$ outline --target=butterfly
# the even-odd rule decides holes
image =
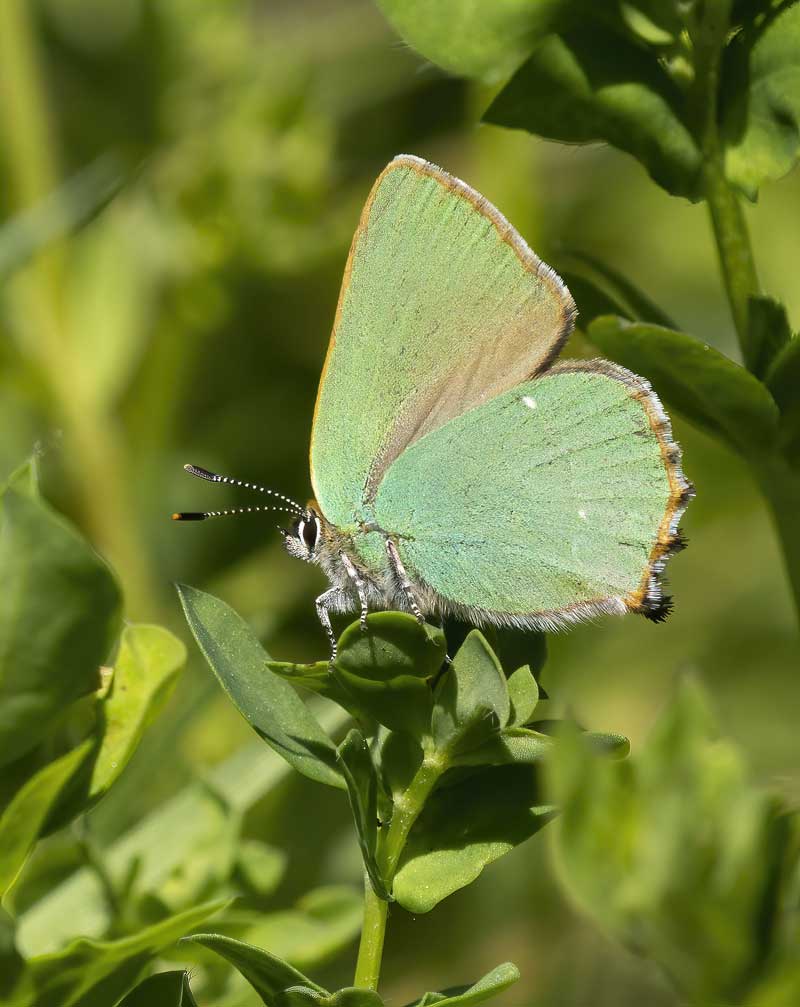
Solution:
[[[321,567],[332,585],[316,599],[316,610],[337,658],[330,614],[360,610],[362,629],[371,608],[408,610],[418,619],[454,616],[472,624],[551,630],[597,615],[637,612],[659,622],[671,609],[659,581],[666,561],[682,544],[678,524],[692,494],[666,412],[647,380],[605,360],[555,360],[573,328],[577,308],[565,284],[532,250],[496,208],[464,182],[416,156],[399,155],[379,175],[365,204],[350,250],[316,402],[310,450],[310,470],[315,499],[307,508],[271,490],[188,466],[193,475],[270,493],[295,519],[282,533],[289,554]],[[173,515],[182,520],[217,516],[226,512]]]

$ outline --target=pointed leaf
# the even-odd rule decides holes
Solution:
[[[537,35],[548,31],[558,11],[568,5],[562,0],[496,0],[489,4],[477,4],[472,0],[437,0],[436,4],[425,0],[378,0],[378,5],[397,32],[415,49],[428,59],[454,74],[480,78],[490,82],[500,80],[514,70],[529,52]]]
[[[182,970],[158,973],[144,980],[121,1001],[118,1007],[198,1007],[190,989],[188,972]]]
[[[767,375],[767,384],[781,410],[780,429],[781,447],[790,461],[800,466],[800,393],[800,335],[795,334],[783,347],[774,359]]]
[[[629,322],[611,315],[597,319],[589,328],[589,338],[608,357],[650,380],[660,397],[692,422],[745,455],[759,455],[773,447],[777,438],[778,410],[767,389],[750,373],[711,347],[685,334],[656,326]]]
[[[682,118],[683,95],[655,56],[621,35],[596,24],[589,28],[546,36],[491,104],[483,119],[493,124],[526,130],[548,139],[572,143],[606,142],[639,158],[654,180],[670,193],[700,199],[700,153]]]
[[[393,886],[393,894],[397,901],[410,912],[428,912],[444,898],[475,880],[485,867],[537,832],[554,816],[554,806],[543,804],[535,769],[530,766],[513,765],[484,769],[449,787],[441,787],[434,792],[411,831]]]
[[[59,795],[93,750],[94,744],[91,739],[40,770],[28,780],[14,796],[0,817],[0,897],[12,885],[43,828],[48,815]]]
[[[539,687],[529,667],[526,665],[517,669],[508,679],[508,689],[511,706],[511,713],[509,721],[509,727],[523,726],[531,719],[539,700]]]
[[[200,648],[221,684],[241,713],[262,738],[297,770],[316,781],[343,788],[344,783],[336,766],[336,748],[306,706],[287,682],[271,672],[267,666],[269,658],[245,621],[226,604],[210,595],[185,585],[178,585],[178,592],[190,627]]]
[[[131,936],[112,941],[79,940],[52,954],[30,958],[9,1001],[9,1007],[108,1007],[133,988],[147,965],[162,951],[224,906],[224,900],[204,904],[162,921]]]
[[[437,749],[444,751],[463,751],[475,746],[507,724],[510,714],[510,703],[506,679],[499,662],[483,635],[474,629],[467,637],[437,687],[432,722],[432,730]]]
[[[43,738],[56,718],[75,700],[94,691],[99,685],[99,667],[107,658],[119,628],[121,593],[110,570],[71,526],[44,503],[8,488],[0,500],[0,568],[3,572],[3,588],[0,592],[0,765],[6,765],[34,747]]]
[[[253,987],[268,1007],[273,1007],[284,1002],[281,994],[293,987],[302,987],[310,994],[320,996],[330,996],[326,990],[309,979],[288,963],[257,947],[216,934],[199,934],[186,938],[186,941],[198,944],[209,949],[227,960]]]
[[[347,787],[363,860],[373,888],[378,897],[388,901],[391,897],[383,880],[376,859],[378,828],[378,779],[367,742],[361,732],[353,728],[348,734],[338,749],[340,765]]]
[[[39,498],[39,484],[38,457],[34,455],[16,468],[0,488],[0,496],[10,487],[21,494],[35,500]]]
[[[438,1007],[468,1007],[492,998],[519,980],[520,972],[514,964],[507,962],[498,966],[471,985],[441,992],[431,992],[424,994],[422,998],[406,1007],[433,1007],[434,1003]]]
[[[451,763],[456,766],[488,766],[517,764],[532,765],[538,763],[548,755],[553,745],[553,739],[544,734],[522,727],[509,727],[493,735],[480,745],[456,756]]]
[[[392,730],[407,731],[419,739],[429,734],[433,697],[428,680],[438,673],[445,659],[446,643],[443,633],[437,628],[419,623],[411,615],[395,612],[379,612],[368,616],[366,633],[362,632],[357,622],[346,628],[339,640],[339,651],[333,672],[340,685],[351,697],[355,706]]]
[[[763,296],[751,296],[748,300],[748,338],[745,348],[748,354],[747,367],[757,377],[763,380],[774,360],[788,343],[792,335],[785,307],[774,299]]]
[[[754,200],[763,181],[779,179],[790,170],[800,155],[800,5],[791,2],[770,13],[757,24],[751,24],[735,36],[725,51],[722,84],[720,88],[724,167],[728,179]]]

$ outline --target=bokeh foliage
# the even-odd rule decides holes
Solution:
[[[39,443],[46,495],[115,567],[130,618],[165,624],[188,640],[170,584],[175,578],[208,589],[234,606],[283,662],[325,658],[310,599],[322,586],[314,573],[284,557],[270,525],[254,519],[180,528],[166,520],[174,508],[231,505],[228,489],[187,484],[179,466],[192,460],[302,496],[308,492],[306,453],[315,390],[349,239],[363,198],[379,169],[401,149],[429,157],[472,183],[498,204],[544,258],[567,271],[581,253],[581,268],[567,277],[574,291],[589,272],[581,307],[591,317],[613,314],[637,323],[687,333],[735,363],[743,361],[721,294],[703,206],[666,196],[631,158],[606,146],[567,148],[475,121],[532,50],[528,28],[504,37],[504,21],[483,22],[478,36],[463,11],[449,39],[481,38],[468,67],[429,52],[444,74],[397,40],[369,0],[233,0],[211,5],[143,0],[8,0],[0,6],[0,271],[0,472],[11,472]],[[274,951],[334,990],[350,981],[351,966],[323,964],[343,945],[299,899],[311,888],[359,882],[359,856],[341,793],[286,776],[228,707],[207,669],[193,657],[165,712],[149,729],[134,760],[90,816],[89,838],[62,831],[39,843],[11,895],[23,954],[49,954],[81,933],[102,941],[114,922],[107,898],[86,858],[100,847],[112,879],[135,890],[133,928],[231,884],[239,892],[254,859],[273,872],[275,847],[292,851],[278,894],[265,895],[258,912],[290,913],[293,922],[256,935],[243,920],[229,936]],[[727,444],[753,438],[749,419],[709,410],[715,398],[702,389],[687,403],[704,421],[676,428],[698,496],[686,518],[690,546],[670,570],[677,611],[666,625],[605,621],[552,640],[543,683],[556,717],[567,705],[583,727],[620,730],[633,740],[634,760],[675,679],[689,669],[704,681],[722,729],[753,766],[754,779],[797,804],[798,639],[782,559],[750,467]],[[498,861],[478,881],[423,917],[394,919],[385,967],[385,994],[401,1003],[512,958],[524,973],[512,997],[543,1005],[676,1003],[655,969],[599,935],[555,885],[541,836]],[[797,321],[800,190],[797,173],[761,187],[758,204],[744,208],[763,285]],[[651,58],[674,29],[656,2],[622,4],[638,49]],[[230,990],[231,972],[188,956],[162,967],[193,970],[222,1005],[240,1007],[246,987]],[[770,179],[795,151],[789,128],[765,162],[730,146],[728,157]],[[491,9],[556,15],[561,4],[509,2]],[[236,856],[240,837],[268,842],[271,853]],[[740,101],[728,112],[726,136],[735,135],[745,112]],[[793,381],[769,388],[785,415]],[[598,351],[577,336],[567,352],[585,355]],[[604,321],[609,345],[625,333]],[[389,9],[410,44],[426,50]],[[725,72],[743,73],[740,56]],[[417,12],[451,5],[418,3]],[[759,5],[736,3],[743,16]]]

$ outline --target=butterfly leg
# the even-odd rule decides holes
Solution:
[[[358,570],[345,552],[340,552],[339,554],[346,571],[354,585],[360,602],[360,625],[362,633],[367,631],[367,624],[368,604],[365,584]]]
[[[337,609],[344,598],[344,592],[339,587],[333,587],[318,596],[315,603],[318,617],[328,637],[331,649],[329,660],[329,666],[333,665],[337,656],[337,644],[330,620],[329,609]]]
[[[388,536],[385,541],[386,548],[390,563],[395,574],[406,597],[410,609],[416,618],[418,622],[423,623],[425,620],[414,595],[413,588],[403,564],[400,558],[396,545]]]

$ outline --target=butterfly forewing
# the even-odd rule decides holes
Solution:
[[[499,212],[468,186],[418,158],[404,155],[391,162],[376,182],[365,207],[350,252],[326,364],[320,385],[311,444],[311,473],[316,496],[326,518],[340,527],[352,527],[365,517],[387,469],[411,445],[473,407],[489,401],[548,366],[571,330],[575,304],[559,278],[536,257]]]

